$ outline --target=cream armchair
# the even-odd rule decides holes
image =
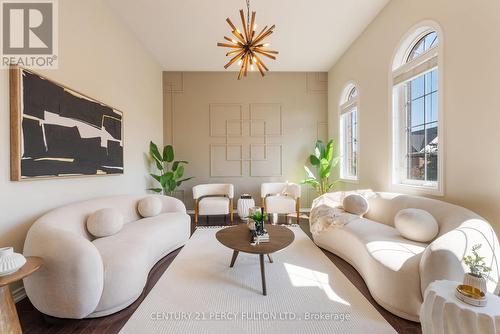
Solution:
[[[277,222],[278,214],[286,214],[295,213],[297,218],[297,224],[300,217],[300,203],[301,189],[299,185],[294,183],[263,183],[261,186],[261,191],[262,205],[267,213],[273,214],[273,223]]]
[[[193,197],[195,201],[195,224],[198,224],[199,215],[205,216],[216,215],[229,215],[231,223],[233,223],[233,209],[234,187],[232,184],[201,184],[193,187]]]

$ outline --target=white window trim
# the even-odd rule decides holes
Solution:
[[[341,182],[357,184],[359,183],[360,176],[360,172],[359,168],[360,164],[360,144],[359,146],[360,141],[359,137],[360,135],[359,128],[360,116],[359,109],[359,98],[360,94],[358,85],[353,82],[354,81],[349,81],[345,86],[342,92],[340,101],[339,112],[339,146],[340,150],[339,169],[339,179]],[[356,160],[357,164],[356,169],[356,176],[346,176],[344,172],[343,160],[344,150],[344,137],[342,121],[342,115],[350,112],[354,109],[356,109],[356,136],[357,140],[356,144],[357,154]],[[355,87],[357,91],[357,96],[351,100],[347,100],[350,92]]]
[[[415,194],[425,194],[437,196],[444,196],[445,192],[445,186],[444,172],[445,164],[444,159],[445,155],[444,108],[444,38],[442,29],[436,22],[427,20],[420,23],[411,28],[403,37],[393,55],[393,61],[392,66],[389,70],[389,101],[391,116],[389,120],[390,137],[389,146],[391,154],[390,171],[390,190],[398,192],[405,192]],[[394,91],[398,89],[403,89],[401,84],[410,80],[413,76],[406,77],[405,80],[396,83],[395,79],[406,73],[411,73],[412,70],[425,64],[435,63],[437,57],[437,66],[433,66],[417,74],[421,75],[437,67],[438,71],[438,131],[439,135],[438,148],[438,180],[435,186],[430,186],[428,181],[418,181],[404,180],[407,182],[402,182],[400,175],[400,166],[396,165],[400,163],[399,140],[403,137],[400,132],[400,103],[404,103],[404,99],[401,98],[402,92],[398,93]],[[438,34],[439,42],[437,46],[430,49],[420,57],[408,63],[404,62],[412,48],[419,39],[431,31],[435,31]]]

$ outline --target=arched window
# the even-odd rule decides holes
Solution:
[[[394,59],[392,72],[393,129],[393,184],[399,186],[407,186],[435,194],[442,194],[442,142],[441,133],[442,115],[440,81],[440,75],[439,61],[442,56],[441,35],[437,26],[433,25],[422,25],[411,32],[398,50]]]
[[[340,107],[340,124],[339,128],[340,140],[340,179],[348,181],[358,181],[358,132],[357,128],[358,118],[358,90],[354,84],[348,84],[343,92]]]

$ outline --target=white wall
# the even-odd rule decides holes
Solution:
[[[28,229],[35,219],[50,209],[72,202],[105,195],[143,192],[149,181],[147,177],[148,165],[144,154],[148,149],[149,139],[162,142],[162,94],[161,69],[144,50],[121,23],[113,16],[108,7],[98,0],[59,0],[59,69],[40,72],[44,75],[123,111],[124,115],[124,131],[125,149],[124,154],[125,174],[120,176],[91,177],[14,182],[10,182],[9,119],[9,99],[8,70],[0,70],[0,246],[15,246],[17,251],[22,251],[25,236]]]
[[[499,41],[500,25],[500,2],[496,0],[474,1],[432,0],[392,0],[329,72],[329,134],[338,139],[338,104],[342,89],[349,80],[354,80],[358,85],[360,96],[359,134],[360,146],[360,185],[344,184],[344,188],[370,187],[379,190],[390,190],[390,164],[389,137],[390,133],[389,74],[393,54],[404,34],[414,25],[423,20],[430,19],[440,24],[443,30],[444,56],[444,75],[444,91],[439,92],[444,99],[444,134],[439,134],[445,145],[444,195],[441,199],[467,207],[485,217],[500,231],[500,112],[499,108],[500,72],[500,45]]]
[[[327,72],[308,73],[304,72],[271,72],[263,78],[256,72],[250,73],[248,77],[237,81],[237,72],[164,72],[165,105],[165,142],[173,142],[177,158],[191,162],[185,168],[185,176],[194,176],[194,179],[182,185],[184,192],[184,199],[189,209],[193,207],[191,187],[196,184],[205,183],[234,183],[236,198],[243,193],[251,193],[259,204],[261,182],[300,182],[305,176],[303,166],[313,149],[317,138],[325,139],[327,132]],[[302,186],[302,207],[308,207],[314,194],[308,186]]]

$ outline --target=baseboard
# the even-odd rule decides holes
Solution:
[[[12,291],[13,298],[15,303],[16,303],[22,300],[27,297],[24,287],[20,287]]]

